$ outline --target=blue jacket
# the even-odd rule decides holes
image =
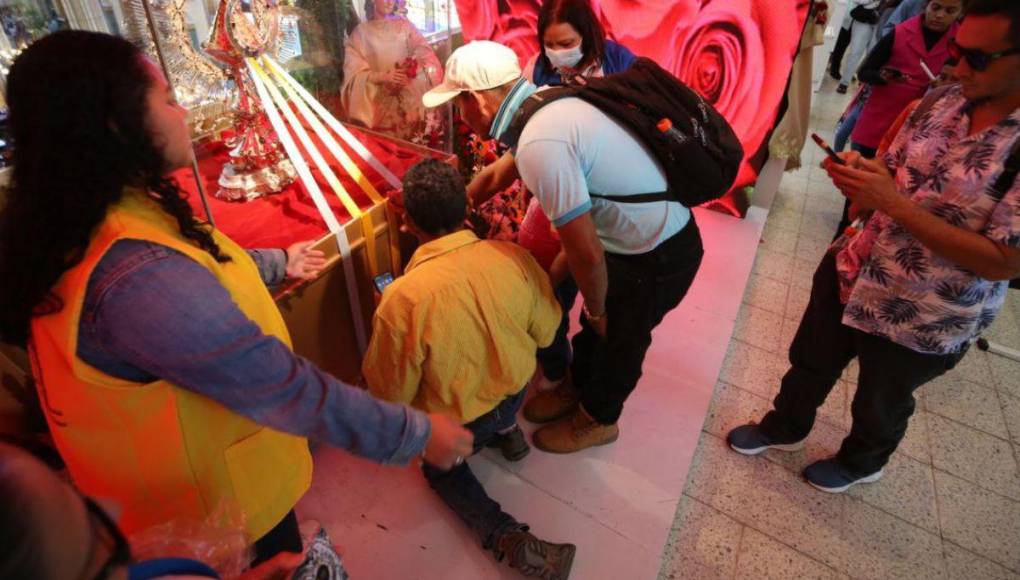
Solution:
[[[602,66],[604,76],[624,71],[632,65],[636,58],[631,51],[622,45],[607,39],[605,43],[605,51]],[[535,62],[533,83],[538,86],[545,86],[562,85],[562,78],[555,70],[551,70],[546,65],[546,60],[540,56]]]

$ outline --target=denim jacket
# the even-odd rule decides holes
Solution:
[[[143,240],[120,240],[105,254],[89,278],[79,329],[77,354],[84,362],[109,375],[141,383],[162,379],[203,395],[256,422],[278,430],[326,442],[382,464],[404,464],[421,454],[431,434],[427,415],[407,407],[374,399],[367,391],[345,384],[291,351],[282,341],[266,335],[240,311],[226,290],[207,269],[171,248]],[[285,253],[281,250],[250,250],[266,285],[280,284],[285,276]]]

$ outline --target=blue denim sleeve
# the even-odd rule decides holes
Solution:
[[[256,264],[261,278],[267,287],[272,287],[277,286],[286,279],[286,271],[287,261],[286,252],[282,249],[253,249],[246,251]]]
[[[274,429],[321,440],[382,464],[405,464],[422,453],[431,433],[427,416],[408,407],[377,400],[366,391],[343,383],[294,353],[282,341],[266,335],[240,311],[228,293],[209,271],[177,251],[156,244],[131,240],[116,243],[90,278],[81,325],[78,353],[83,360],[101,370],[116,371],[125,365],[209,397],[242,415]]]

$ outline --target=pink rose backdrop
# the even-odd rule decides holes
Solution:
[[[777,119],[809,6],[810,0],[591,0],[608,36],[628,47],[637,55],[652,58],[706,98],[728,119],[744,146],[745,156],[734,190],[754,183],[763,156],[759,155]],[[538,51],[537,16],[540,4],[537,0],[455,0],[466,40],[489,39],[508,45],[515,50],[523,63]],[[747,201],[731,197],[723,203],[727,211],[743,215]]]

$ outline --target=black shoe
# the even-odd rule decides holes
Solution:
[[[519,570],[523,576],[540,578],[544,580],[565,580],[569,577],[576,550],[576,546],[572,544],[554,544],[540,540],[529,532],[521,531],[510,533],[502,537],[499,543],[500,552],[506,557],[510,567]]]
[[[840,74],[838,70],[830,69],[828,74],[832,78],[837,81],[839,81],[842,79],[842,75]]]
[[[837,94],[846,94],[848,90],[848,86],[843,84],[839,84],[836,90]]]
[[[500,449],[504,458],[508,461],[513,462],[521,460],[530,452],[531,448],[518,425],[514,425],[513,429],[509,432],[504,434],[496,434],[486,445],[486,447]]]
[[[804,448],[805,440],[785,443],[773,440],[765,434],[757,424],[748,424],[736,428],[730,431],[727,436],[727,441],[733,450],[744,455],[756,455],[768,449],[774,449],[789,452],[800,450]]]
[[[830,493],[840,493],[844,492],[854,485],[862,483],[872,483],[878,481],[883,475],[882,468],[868,475],[860,475],[853,473],[843,466],[833,457],[815,462],[805,468],[803,473],[808,483],[817,489]]]

